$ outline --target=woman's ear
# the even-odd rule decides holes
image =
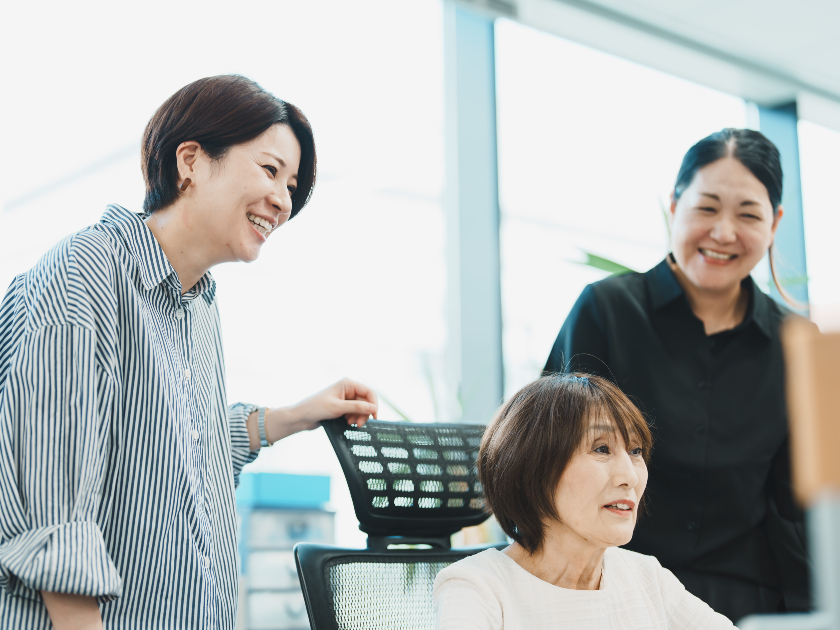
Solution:
[[[777,211],[774,216],[773,222],[771,228],[771,234],[774,240],[775,235],[778,225],[784,214],[783,206],[779,205]]]
[[[179,179],[182,181],[188,178],[195,180],[194,168],[199,155],[201,152],[201,147],[199,143],[195,141],[187,141],[180,144],[176,150],[176,158],[179,175]]]
[[[667,212],[665,212],[669,239],[669,241],[671,236],[674,221],[677,203],[677,197],[675,191],[672,191],[670,195],[670,204],[669,208]]]
[[[672,191],[670,195],[670,206],[668,216],[669,222],[672,222],[675,214],[676,209],[677,199],[675,191]]]

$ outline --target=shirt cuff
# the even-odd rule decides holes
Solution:
[[[122,595],[122,581],[108,553],[100,528],[92,521],[77,521],[32,529],[11,538],[0,546],[0,587],[13,596],[40,600],[39,590],[97,597],[100,602],[110,601]]]
[[[231,443],[231,453],[235,487],[238,487],[240,474],[244,466],[255,460],[259,453],[260,448],[250,451],[250,440],[247,429],[247,419],[251,413],[256,412],[259,406],[247,403],[236,403],[229,406],[228,413]]]

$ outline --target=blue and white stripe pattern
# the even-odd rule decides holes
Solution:
[[[106,628],[234,628],[236,614],[238,578],[234,489],[243,466],[253,459],[245,422],[254,405],[226,406],[225,373],[214,280],[208,273],[184,296],[177,276],[143,218],[117,206],[109,206],[100,222],[61,241],[28,272],[15,278],[0,307],[0,628],[51,628],[39,590],[97,596]]]

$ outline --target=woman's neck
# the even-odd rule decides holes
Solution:
[[[562,588],[578,590],[598,590],[601,583],[605,548],[594,546],[571,533],[555,532],[547,531],[543,546],[533,554],[529,554],[519,543],[514,543],[503,551],[529,573],[546,582]]]
[[[177,274],[182,286],[182,293],[188,292],[215,263],[211,254],[200,244],[209,240],[203,237],[196,221],[191,220],[191,214],[177,203],[156,212],[144,220],[163,250],[169,262]]]
[[[737,327],[745,319],[749,298],[748,292],[744,290],[740,282],[733,287],[718,291],[707,291],[699,288],[692,283],[675,263],[669,259],[669,264],[678,282],[683,289],[685,293],[691,309],[695,316],[702,321],[707,336]]]

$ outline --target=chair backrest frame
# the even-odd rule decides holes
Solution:
[[[338,458],[347,481],[361,530],[376,536],[413,536],[431,538],[445,538],[465,527],[477,525],[488,518],[474,467],[484,426],[446,423],[422,423],[368,421],[363,428],[349,427],[343,419],[323,422],[324,427]],[[400,483],[408,489],[396,490]]]

